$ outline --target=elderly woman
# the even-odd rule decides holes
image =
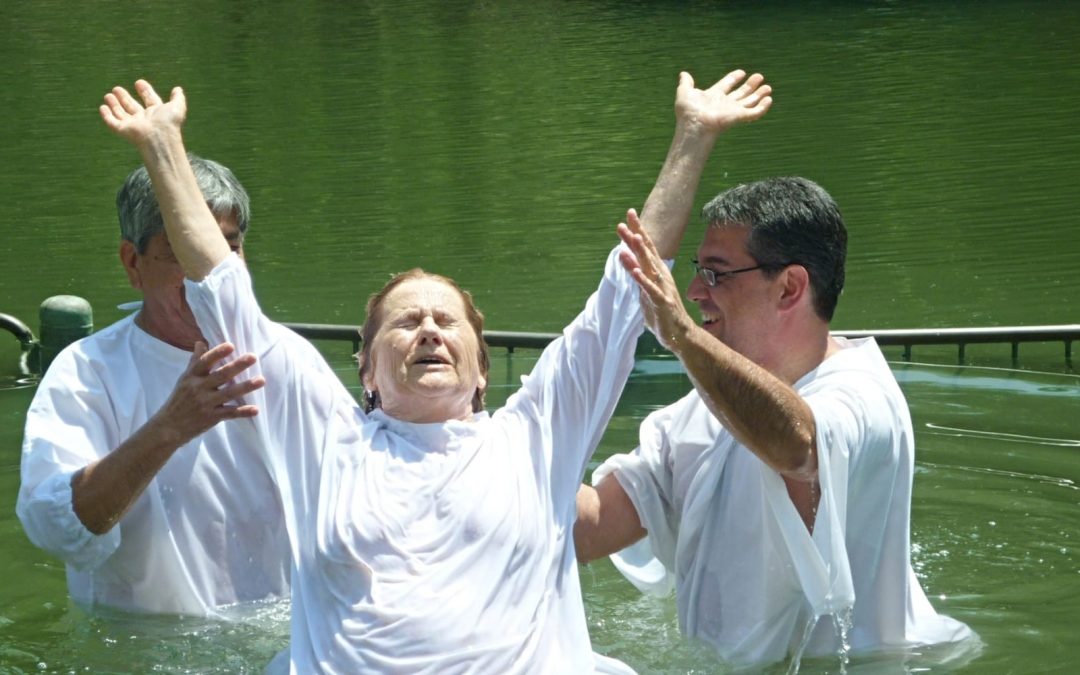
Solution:
[[[214,398],[201,426],[211,425],[222,417],[222,398],[246,393],[243,415],[259,410],[253,421],[284,505],[293,555],[291,659],[292,672],[569,673],[626,671],[626,666],[590,652],[572,539],[576,490],[630,371],[642,319],[634,277],[656,273],[633,255],[641,252],[643,225],[632,211],[617,231],[626,244],[609,255],[600,286],[562,336],[544,351],[533,371],[503,408],[490,415],[482,410],[488,363],[481,316],[468,295],[449,279],[415,270],[396,277],[369,301],[359,373],[365,389],[364,406],[358,406],[314,348],[260,313],[244,263],[231,253],[192,179],[180,133],[187,105],[179,88],[164,103],[145,80],[136,83],[141,104],[120,87],[108,94],[100,112],[108,126],[138,147],[154,181],[171,245],[187,276],[186,295],[205,337],[256,356],[251,383],[228,384],[207,365],[192,371]],[[697,180],[715,136],[738,121],[760,118],[771,102],[761,76],[736,71],[704,92],[684,73],[676,100],[678,126],[672,148],[646,209],[647,229],[664,257],[673,256],[686,223]]]

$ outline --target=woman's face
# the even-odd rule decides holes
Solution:
[[[416,278],[401,283],[386,296],[380,308],[381,322],[370,347],[371,366],[365,375],[363,384],[367,390],[378,394],[383,411],[398,419],[414,422],[438,422],[471,417],[473,400],[477,390],[486,386],[486,379],[479,369],[479,338],[468,320],[464,299],[453,287],[433,278]]]

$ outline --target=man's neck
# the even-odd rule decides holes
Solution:
[[[154,320],[153,314],[147,314],[145,306],[136,315],[134,319],[136,326],[152,337],[184,351],[193,351],[195,341],[204,339],[200,336],[191,336],[185,331],[170,330],[168,326]]]
[[[827,324],[823,324],[820,328],[810,331],[809,335],[805,333],[797,339],[791,339],[781,342],[783,348],[776,356],[772,366],[766,366],[774,375],[786,383],[793,386],[797,382],[843,348],[829,333]]]

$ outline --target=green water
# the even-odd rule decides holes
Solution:
[[[851,232],[848,284],[833,326],[851,329],[1075,323],[1079,320],[1074,210],[1080,196],[1080,56],[1080,5],[1044,2],[388,2],[346,3],[218,2],[11,2],[0,6],[0,308],[37,328],[36,307],[48,295],[73,292],[92,301],[99,327],[123,316],[114,306],[134,298],[119,267],[113,195],[138,157],[103,128],[95,109],[107,88],[144,76],[160,86],[184,85],[191,109],[185,136],[192,150],[230,165],[253,194],[254,218],[247,251],[263,307],[285,321],[356,322],[366,295],[395,271],[418,265],[455,277],[475,293],[492,329],[555,331],[571,318],[594,285],[617,220],[646,196],[670,140],[675,74],[686,68],[703,83],[739,66],[767,73],[777,101],[767,118],[720,141],[697,203],[737,182],[777,174],[806,174],[838,198]],[[975,627],[987,647],[969,666],[940,666],[932,659],[851,664],[850,672],[1072,672],[1080,607],[1079,381],[1060,344],[1023,346],[1015,365],[1004,345],[969,346],[966,367],[957,367],[955,350],[916,347],[914,365],[889,352],[913,410],[918,446],[913,532],[915,568],[936,607]],[[0,672],[257,672],[287,637],[286,608],[272,607],[240,625],[85,614],[68,606],[62,566],[28,544],[14,515],[22,419],[34,389],[17,381],[17,343],[0,333],[0,496],[9,506],[0,510]],[[724,668],[679,639],[672,602],[642,598],[603,561],[581,572],[594,645],[647,673],[718,672]],[[689,387],[670,361],[641,362],[596,459],[633,447],[639,420]],[[496,355],[492,405],[501,401],[536,354]],[[347,345],[319,345],[351,385]],[[698,230],[692,230],[675,273],[685,284]],[[838,672],[838,662],[804,662],[802,673]]]

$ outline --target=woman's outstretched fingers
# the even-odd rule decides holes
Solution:
[[[123,87],[118,86],[113,88],[112,93],[119,105],[122,111],[130,115],[136,114],[144,109],[142,105]]]
[[[754,73],[734,92],[736,99],[744,99],[758,89],[764,81],[764,76],[759,73]]]
[[[149,82],[144,79],[138,79],[135,84],[136,91],[140,96],[145,106],[158,105],[162,104],[162,100]]]
[[[117,94],[117,91],[127,93],[122,87],[118,87],[106,94],[104,98],[105,103],[101,108],[103,116],[107,122],[111,120],[118,123],[128,119],[133,114]],[[130,96],[126,97],[130,100]]]
[[[736,69],[725,75],[717,84],[722,92],[726,94],[732,91],[739,82],[746,76],[746,72],[741,69]]]

